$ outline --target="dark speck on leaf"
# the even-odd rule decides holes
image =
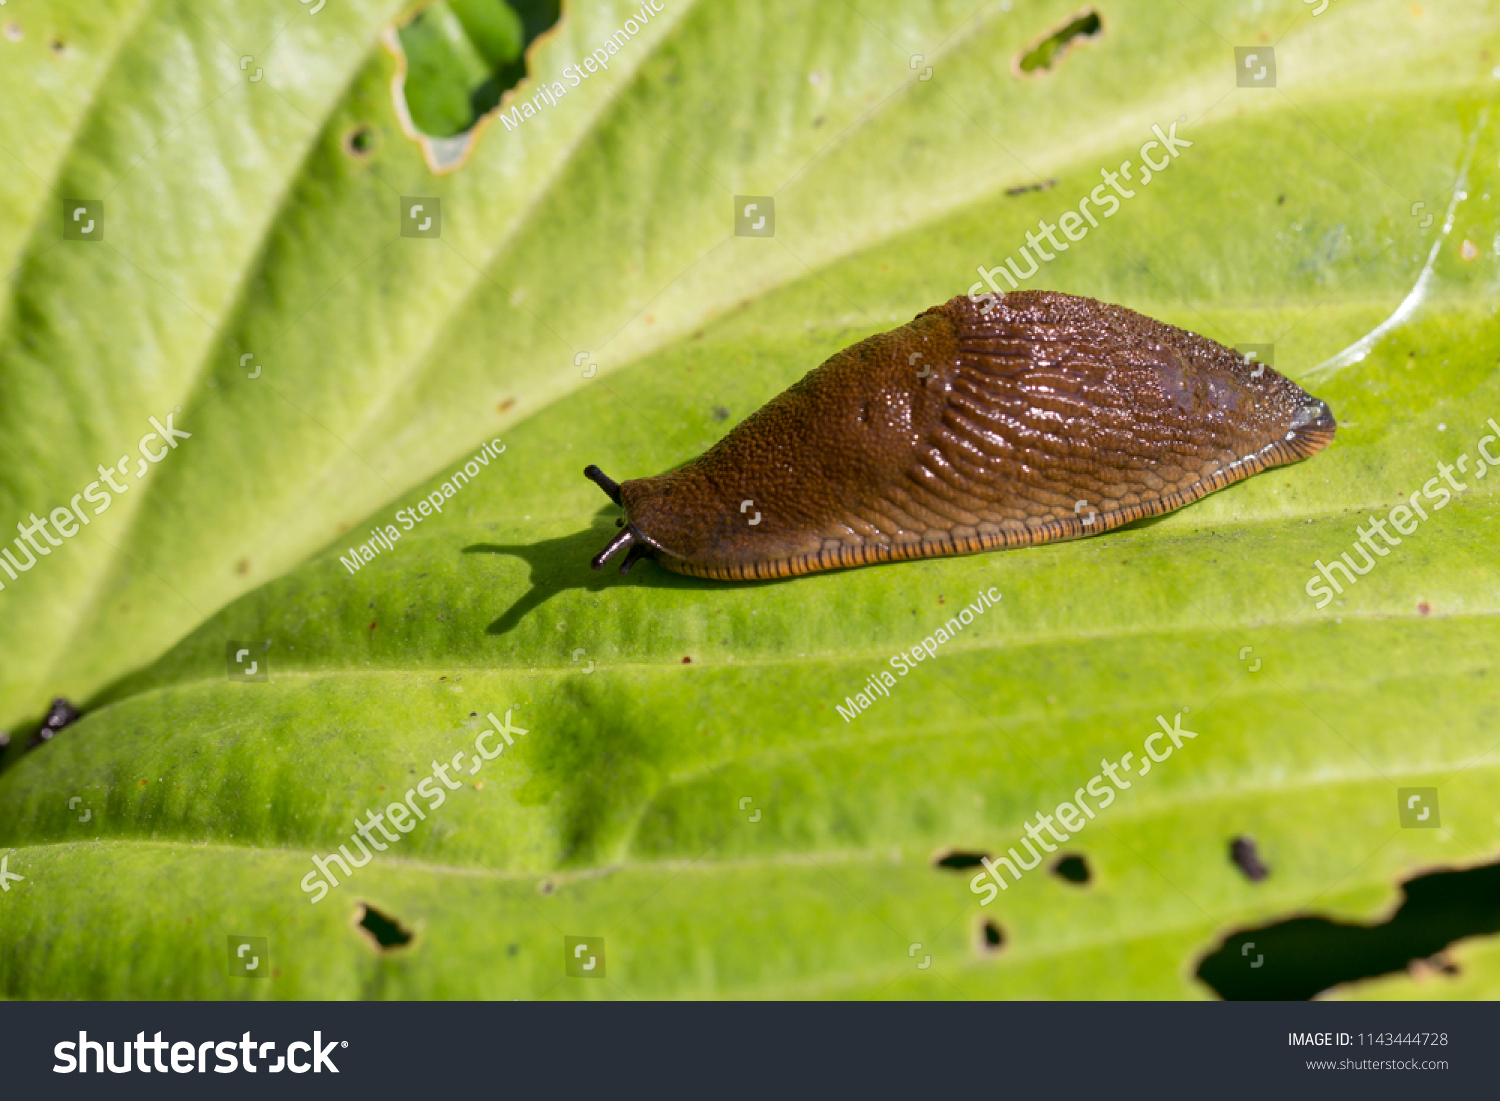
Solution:
[[[58,696],[53,702],[44,721],[28,742],[28,748],[33,748],[52,738],[60,730],[78,720],[82,714],[66,699]]]
[[[730,414],[727,408],[720,406],[715,406],[712,412],[713,419],[716,421],[722,421],[727,419]]]
[[[1004,192],[1008,196],[1018,196],[1029,192],[1049,190],[1057,184],[1057,179],[1050,179],[1043,181],[1030,183],[1009,188]]]
[[[686,656],[682,658],[682,664],[687,664],[691,663],[692,658]]]
[[[1255,841],[1246,835],[1234,839],[1230,846],[1230,859],[1252,882],[1258,882],[1269,876],[1269,870],[1260,859]]]

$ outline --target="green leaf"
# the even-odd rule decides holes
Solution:
[[[1304,586],[1366,526],[1467,454],[1500,415],[1498,5],[1338,3],[1316,18],[1303,3],[1110,7],[1101,37],[1026,80],[1010,64],[1074,6],[666,3],[601,71],[516,128],[485,126],[461,169],[433,178],[390,101],[397,59],[378,45],[400,5],[332,3],[317,15],[113,4],[41,6],[1,73],[3,154],[26,168],[1,175],[0,261],[15,269],[0,320],[0,517],[61,506],[170,411],[192,435],[91,525],[0,592],[0,709],[13,734],[0,782],[0,853],[20,880],[1,896],[0,993],[10,997],[1207,997],[1194,969],[1235,930],[1305,912],[1372,921],[1419,870],[1494,861],[1497,848],[1495,478],[1477,476],[1322,610]],[[1031,282],[1128,306],[1230,344],[1275,344],[1276,367],[1331,403],[1342,425],[1332,449],[1150,523],[1075,543],[746,584],[699,582],[641,564],[627,577],[587,569],[617,515],[580,469],[638,478],[686,461],[834,351],[959,293],[1086,194],[1179,117],[1189,148]],[[949,852],[1003,854],[1034,821],[1176,716],[1194,734],[1061,847],[1086,859],[1087,884],[1034,869],[983,908]],[[314,905],[299,885],[370,809],[386,807],[456,756],[465,776],[428,815]],[[581,2],[528,51],[533,80],[557,81],[640,8]],[[1003,598],[850,722],[834,708],[992,586]],[[1496,996],[1487,940],[1460,950],[1475,971],[1398,989],[1413,996]],[[84,719],[22,756],[25,725],[57,693],[89,703]],[[105,242],[61,241],[62,199],[104,197]],[[1236,89],[1232,47],[1275,42],[1278,87]],[[268,936],[272,981],[229,977],[225,937]],[[734,195],[775,196],[775,239],[733,236]],[[441,240],[400,236],[401,195],[441,199]],[[1441,829],[1401,828],[1400,787],[1439,788]],[[604,939],[601,981],[566,976],[565,936]],[[474,460],[480,472],[409,530],[397,518]],[[489,714],[528,731],[468,772]],[[1252,883],[1227,856],[1235,837],[1252,836],[1271,875]],[[1335,357],[1390,316],[1417,286],[1416,305],[1353,363]],[[268,683],[227,678],[231,641],[268,661]],[[386,951],[358,925],[367,905],[413,937]],[[403,533],[356,571],[341,564],[377,524]]]
[[[1415,969],[1411,972],[1354,985],[1335,992],[1340,999],[1355,1000],[1408,1001],[1432,999],[1473,1000],[1493,1000],[1495,990],[1500,988],[1500,945],[1492,938],[1460,942],[1449,954],[1453,972],[1445,975],[1431,968]]]
[[[462,24],[465,32],[491,69],[497,69],[516,60],[526,42],[520,17],[505,0],[451,0],[449,6]]]
[[[400,31],[400,38],[409,66],[405,87],[405,98],[414,123],[422,132],[438,136],[451,136],[469,128],[477,117],[470,96],[489,76],[492,68],[450,5],[439,0],[418,15]]]
[[[527,18],[503,0],[438,0],[416,14],[399,32],[399,44],[408,64],[401,92],[415,128],[426,136],[449,137],[469,130],[480,117],[497,106],[503,93],[514,87],[527,71],[521,57],[524,46],[555,24],[559,13],[555,0],[520,0],[518,6]]]

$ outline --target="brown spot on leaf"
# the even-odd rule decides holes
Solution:
[[[1260,859],[1255,841],[1251,837],[1242,835],[1231,842],[1230,849],[1230,859],[1251,882],[1258,882],[1269,876],[1269,869]]]

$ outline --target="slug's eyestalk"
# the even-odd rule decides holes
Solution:
[[[585,476],[597,484],[616,505],[622,505],[621,493],[619,484],[608,478],[597,465],[591,464],[584,469]]]
[[[616,519],[616,525],[623,528],[591,562],[592,569],[599,570],[622,549],[628,548],[628,553],[619,570],[623,574],[628,573],[633,563],[643,557],[654,557],[654,549],[633,525],[627,525],[624,519]],[[624,507],[620,486],[603,474],[597,465],[589,465],[584,472],[586,477],[598,484],[616,505]]]

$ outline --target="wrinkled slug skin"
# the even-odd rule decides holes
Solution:
[[[1217,343],[1117,306],[1054,292],[1023,291],[988,300],[959,296],[916,317],[910,324],[845,348],[748,418],[699,458],[672,472],[620,484],[625,521],[660,564],[674,572],[718,579],[770,578],[900,559],[959,554],[1094,535],[1134,520],[1171,511],[1261,470],[1311,457],[1330,443],[1336,426],[1328,407],[1287,379]]]

